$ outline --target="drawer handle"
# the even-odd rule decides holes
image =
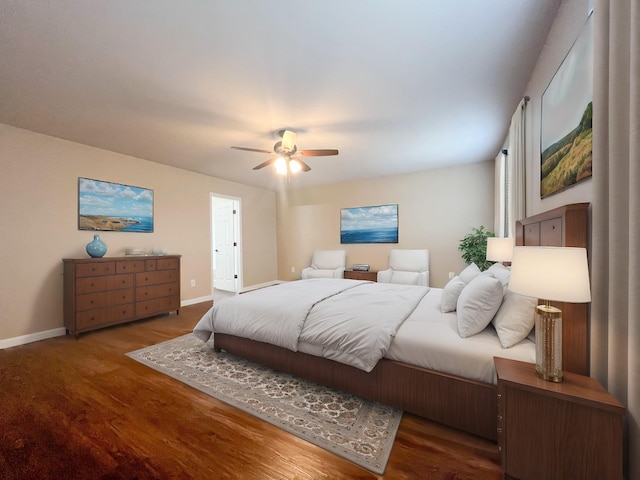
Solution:
[[[92,300],[91,299],[89,303],[92,305],[94,304],[94,301]]]
[[[500,422],[503,418],[502,415],[498,415],[497,417],[499,421],[500,419]]]
[[[497,428],[497,433],[500,434],[502,433],[502,428]]]
[[[499,393],[497,395],[498,400],[499,399],[503,396]]]
[[[90,286],[93,287],[96,285],[93,283],[91,283]]]

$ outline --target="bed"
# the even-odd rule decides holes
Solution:
[[[244,315],[232,305],[217,312],[215,305],[197,324],[194,332],[200,339],[212,341],[215,350],[224,350],[279,370],[399,408],[403,410],[491,440],[496,440],[496,390],[493,357],[497,356],[535,362],[535,346],[528,331],[519,331],[510,348],[504,348],[496,317],[509,318],[519,310],[507,306],[508,292],[504,275],[509,270],[496,264],[493,274],[474,274],[472,278],[457,279],[465,285],[456,289],[453,280],[443,288],[410,287],[396,293],[409,299],[403,311],[381,327],[382,337],[372,340],[381,358],[359,364],[348,364],[352,353],[324,347],[315,336],[322,328],[303,333],[296,341],[287,336],[292,327],[282,325],[274,339],[258,328],[257,333],[234,329],[237,318]],[[280,322],[276,306],[282,307],[279,289],[293,288],[296,294],[280,315],[288,316],[297,310],[304,312],[312,306],[314,311],[329,298],[329,309],[318,317],[340,318],[339,306],[341,295],[379,299],[396,296],[395,287],[354,280],[328,280],[332,285],[309,284],[311,292],[321,290],[322,302],[315,299],[301,301],[305,280],[272,287],[234,297],[244,303],[266,306],[263,310],[276,309],[275,317],[266,317],[263,323]],[[530,245],[587,246],[587,204],[574,204],[523,220],[517,223],[516,243]],[[565,309],[563,325],[563,359],[565,370],[584,373],[588,366],[587,332],[588,328],[586,310]],[[494,299],[490,308],[483,304],[479,308],[492,317],[489,324],[475,324],[476,297],[468,292],[479,288],[480,279],[490,287],[493,298],[500,287],[502,293],[496,311]],[[352,308],[346,316],[357,317],[356,323],[374,317],[376,309],[389,312],[398,306],[380,303],[372,310]],[[351,345],[351,339],[345,340],[345,333],[331,328],[326,329],[333,340]],[[458,307],[455,312],[443,307],[451,303],[452,294]],[[433,339],[430,346],[416,341],[420,338]],[[470,277],[469,266],[458,277]],[[461,318],[473,318],[472,323],[461,323]],[[213,316],[228,318],[217,323]],[[521,312],[524,303],[518,302]]]

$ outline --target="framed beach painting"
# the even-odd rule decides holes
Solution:
[[[398,204],[389,204],[387,205],[371,206],[348,208],[341,209],[340,224],[340,240],[341,244],[383,243],[398,243]]]
[[[139,187],[79,177],[78,182],[78,230],[109,231],[136,232],[144,232],[149,233],[154,231],[154,190]]]
[[[580,34],[549,84],[542,96],[541,124],[540,195],[542,199],[590,178],[592,174],[592,109],[593,87],[593,19],[590,15]]]

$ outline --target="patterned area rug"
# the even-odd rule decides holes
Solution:
[[[222,401],[247,412],[325,449],[343,457],[377,474],[384,473],[402,415],[402,411],[275,371],[224,352],[215,353],[209,344],[204,344],[190,333],[169,341],[128,353],[129,357],[191,386]]]

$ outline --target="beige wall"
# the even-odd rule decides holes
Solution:
[[[1,221],[0,234],[0,340],[56,329],[63,326],[62,305],[62,257],[87,257],[85,246],[93,237],[93,232],[77,230],[78,177],[86,177],[154,189],[155,232],[149,233],[101,232],[100,237],[108,246],[107,256],[123,255],[125,247],[137,247],[149,250],[155,246],[167,248],[168,252],[182,255],[181,296],[183,301],[211,296],[210,207],[210,192],[241,198],[245,286],[276,280],[276,198],[274,192],[247,186],[31,132],[0,124],[0,217]],[[196,287],[190,287],[190,279],[196,279]]]
[[[278,194],[278,273],[280,279],[298,279],[302,268],[309,265],[312,253],[317,249],[344,249],[347,253],[347,265],[354,263],[369,263],[374,270],[384,269],[388,263],[388,253],[391,248],[426,248],[430,250],[430,286],[443,287],[448,280],[448,271],[459,272],[465,265],[457,248],[460,240],[474,227],[485,226],[491,230],[493,223],[494,182],[494,161],[482,163],[348,183],[334,184],[329,186]],[[397,202],[399,213],[399,244],[341,245],[339,233],[340,208],[385,204]]]

